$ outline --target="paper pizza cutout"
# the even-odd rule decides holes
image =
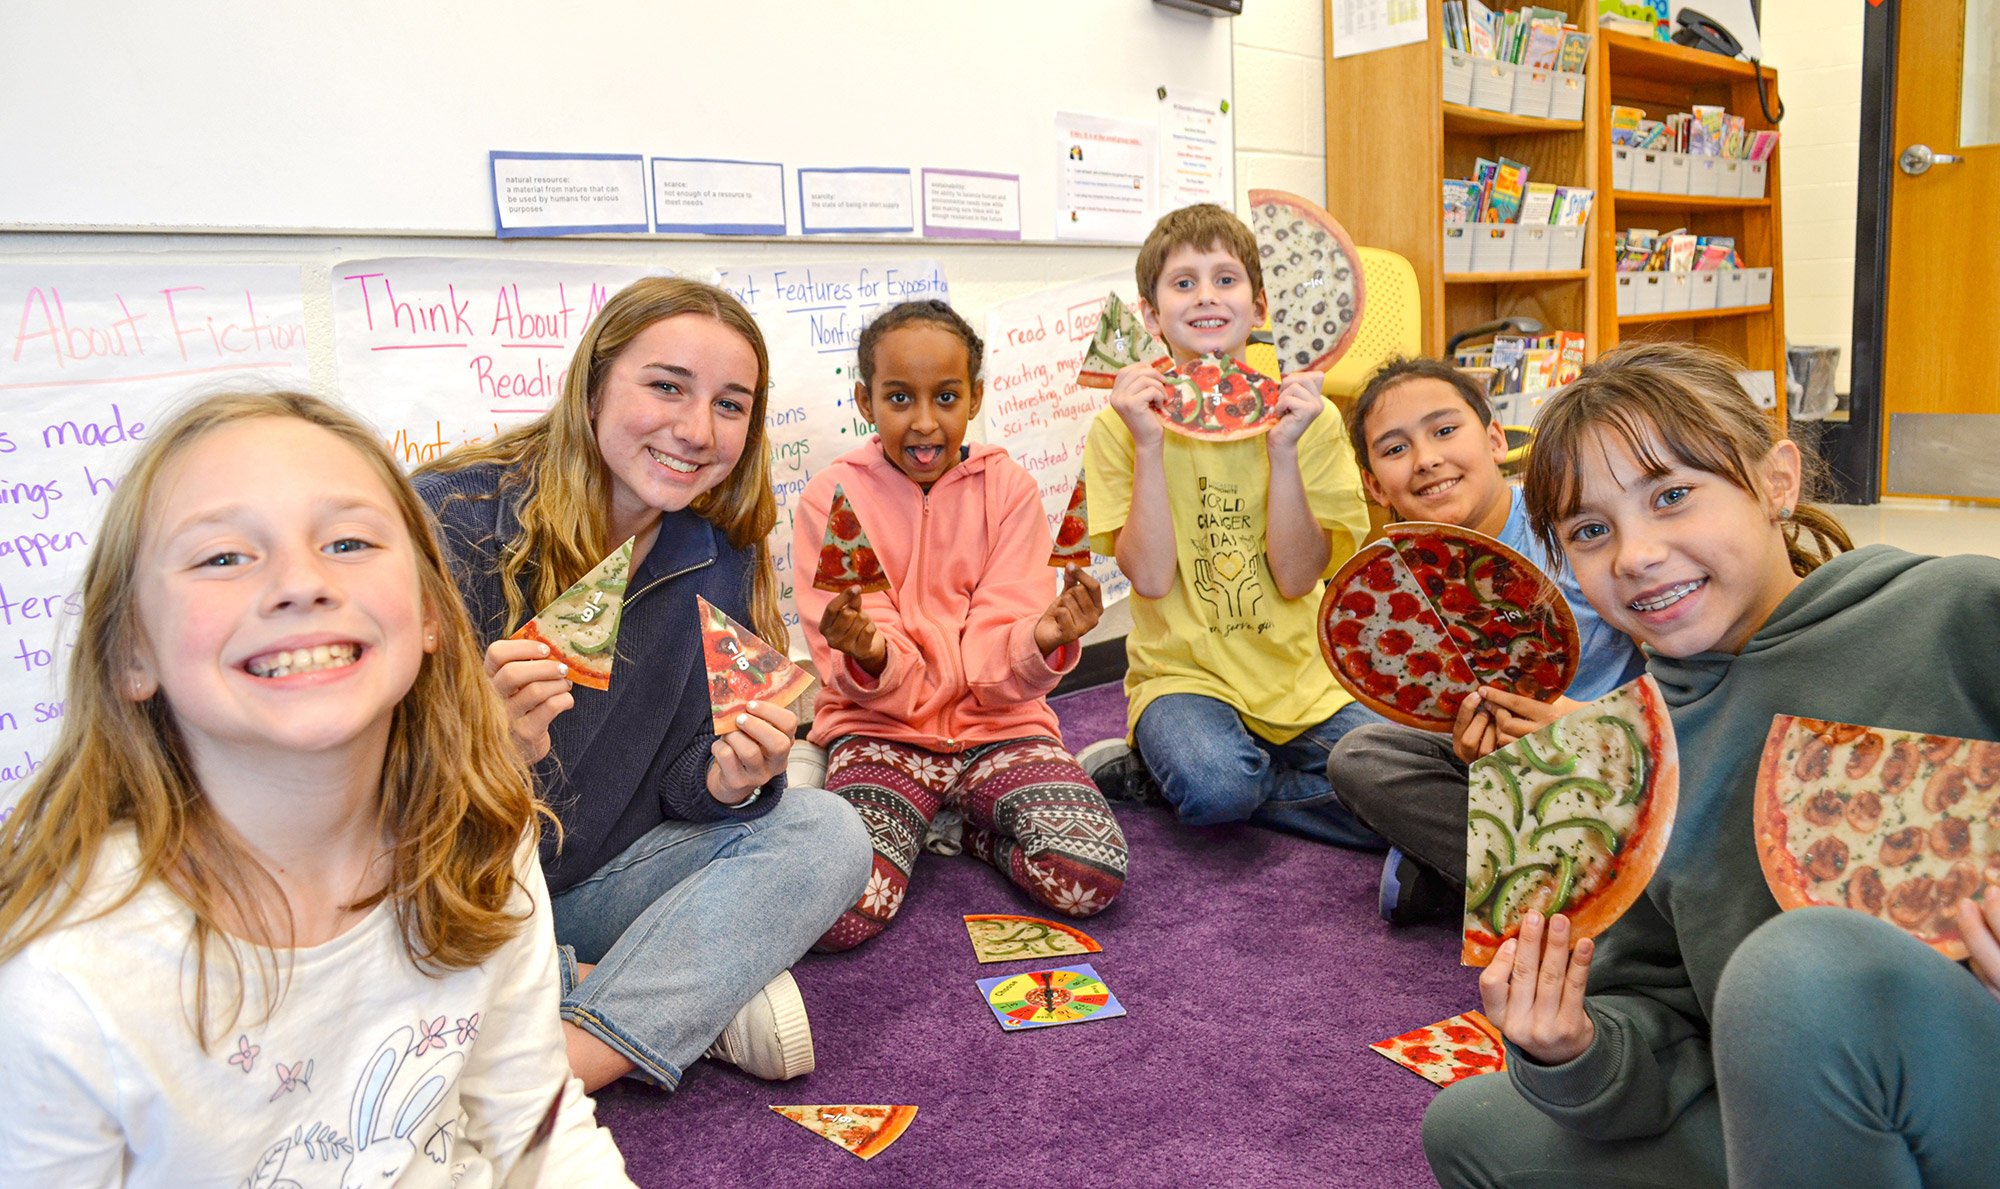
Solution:
[[[1076,382],[1081,387],[1105,389],[1113,386],[1116,372],[1133,363],[1142,361],[1164,371],[1172,363],[1166,350],[1145,328],[1134,310],[1126,306],[1116,294],[1107,294],[1097,328],[1087,349]]]
[[[1958,904],[1967,897],[2000,895],[2000,743],[1777,715],[1767,736],[1756,789],[1754,826],[1760,863],[1773,895],[1784,909],[1821,905],[1843,906],[1883,919],[1957,962],[1969,956],[1955,917]]]
[[[870,1160],[900,1138],[914,1119],[919,1108],[913,1105],[772,1105],[768,1108],[864,1160]]]
[[[719,735],[737,728],[734,720],[752,700],[784,707],[801,695],[813,680],[805,670],[697,594],[696,599],[702,622],[703,653],[707,670],[714,732]]]
[[[634,539],[629,539],[519,629],[509,638],[534,640],[550,648],[550,658],[565,663],[570,681],[600,691],[608,689],[615,655],[615,646],[622,615],[622,603],[629,579]]]
[[[1088,567],[1092,561],[1092,552],[1088,544],[1086,487],[1084,474],[1080,471],[1076,479],[1047,564],[1059,568],[1073,564],[1082,567]]]
[[[1505,1047],[1499,1031],[1481,1012],[1470,1011],[1368,1046],[1373,1050],[1443,1088],[1473,1076],[1506,1069]]]
[[[1601,934],[1639,898],[1665,852],[1678,803],[1678,752],[1665,704],[1654,678],[1645,675],[1474,762],[1469,771],[1466,889],[1461,960],[1466,965],[1486,965],[1530,910],[1569,916],[1572,941]]]
[[[1211,354],[1165,371],[1168,393],[1158,412],[1168,429],[1190,437],[1213,441],[1237,440],[1268,432],[1279,416],[1278,383],[1227,355]]]
[[[1009,914],[964,915],[964,921],[978,960],[981,964],[1029,959],[1040,959],[1101,952],[1101,945],[1075,926],[1049,919]]]
[[[813,583],[815,589],[836,593],[858,587],[862,594],[889,590],[891,585],[851,503],[837,484],[829,510],[826,530]]]
[[[1327,369],[1345,353],[1359,328],[1365,293],[1359,253],[1340,223],[1321,207],[1297,195],[1275,190],[1251,190],[1251,224],[1259,245],[1273,335],[1281,374]]]
[[[1573,614],[1555,584],[1529,561],[1503,543],[1466,528],[1423,522],[1392,525],[1386,538],[1358,550],[1335,574],[1320,602],[1319,638],[1322,655],[1339,682],[1361,703],[1399,723],[1437,732],[1451,731],[1460,703],[1480,685],[1493,685],[1545,702],[1560,696],[1574,677],[1580,654]]]
[[[1020,1031],[1125,1016],[1126,1011],[1090,964],[1085,964],[983,979],[976,981],[996,1019],[1006,1031]]]

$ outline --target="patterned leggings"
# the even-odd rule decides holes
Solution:
[[[883,931],[901,906],[915,859],[938,810],[949,805],[962,814],[964,847],[1002,872],[1039,904],[1070,916],[1087,917],[1106,908],[1121,890],[1128,865],[1127,845],[1106,801],[1074,759],[1053,738],[1030,737],[979,746],[960,754],[940,753],[905,744],[850,735],[832,743],[825,787],[851,802],[868,828],[875,851],[873,872],[860,902],[846,911],[813,948],[827,953],[852,949]]]

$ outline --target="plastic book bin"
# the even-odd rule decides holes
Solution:
[[[1772,286],[1773,270],[1769,267],[1749,269],[1745,304],[1751,306],[1760,306],[1770,304],[1772,297]]]
[[[1615,280],[1616,290],[1616,313],[1621,317],[1629,316],[1637,312],[1638,281],[1642,274],[1627,272],[1616,274]]]
[[[1470,271],[1479,273],[1506,272],[1513,268],[1513,252],[1518,224],[1483,223],[1470,225],[1473,229]]]
[[[1721,196],[1722,158],[1710,156],[1693,157],[1690,166],[1688,193],[1692,196]]]
[[[1518,66],[1516,70],[1516,79],[1511,108],[1515,115],[1546,118],[1551,112],[1552,83],[1554,72],[1550,70]]]
[[[1471,92],[1471,106],[1502,113],[1511,112],[1517,72],[1514,64],[1480,58],[1475,64]]]
[[[1630,191],[1635,188],[1633,183],[1635,158],[1638,151],[1628,145],[1613,145],[1612,150],[1612,169],[1613,189],[1621,191]]]
[[[1583,117],[1587,80],[1584,74],[1558,72],[1553,76],[1549,114],[1552,119],[1580,121]]]
[[[1661,191],[1662,161],[1663,153],[1657,150],[1638,149],[1633,161],[1631,187],[1636,192],[1657,192]]]
[[[1462,105],[1470,105],[1474,70],[1473,58],[1469,52],[1447,48],[1443,51],[1442,101]]]
[[[1689,305],[1689,310],[1708,310],[1717,308],[1719,293],[1719,279],[1716,270],[1700,270],[1690,274],[1693,279],[1693,290]]]
[[[1742,197],[1760,200],[1766,196],[1768,175],[1768,161],[1744,161],[1743,166]]]
[[[1693,293],[1693,274],[1689,272],[1671,272],[1666,274],[1668,280],[1661,307],[1662,312],[1685,312],[1691,309]]]
[[[1690,193],[1690,170],[1691,158],[1687,154],[1675,152],[1662,152],[1660,182],[1656,188],[1659,192],[1679,195]]]
[[[1519,224],[1514,233],[1514,247],[1510,270],[1519,272],[1538,271],[1550,268],[1550,249],[1554,227],[1544,224]]]
[[[1575,270],[1583,267],[1583,254],[1585,242],[1585,225],[1555,225],[1548,229],[1550,233],[1546,268],[1553,270]]]
[[[1730,197],[1744,197],[1742,163],[1739,159],[1725,158],[1721,160],[1721,178],[1718,184],[1718,195]]]
[[[1443,254],[1444,270],[1447,274],[1472,272],[1472,246],[1476,224],[1446,224],[1443,228]]]
[[[1750,304],[1747,300],[1747,289],[1748,279],[1746,270],[1731,268],[1717,270],[1718,278],[1717,308],[1735,308]]]
[[[1634,274],[1639,278],[1637,294],[1632,312],[1636,315],[1658,314],[1664,311],[1668,273],[1650,271]]]

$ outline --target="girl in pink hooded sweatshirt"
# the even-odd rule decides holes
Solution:
[[[1103,611],[1098,583],[1070,566],[1051,602],[1050,535],[1036,482],[999,447],[963,442],[981,404],[981,341],[962,317],[941,300],[899,304],[878,316],[860,336],[855,405],[878,428],[875,437],[821,469],[804,490],[794,518],[794,558],[817,558],[837,488],[851,504],[892,586],[887,592],[831,594],[800,584],[798,609],[823,683],[809,738],[829,751],[825,787],[850,801],[870,829],[875,868],[863,896],[819,941],[820,950],[848,950],[883,931],[900,907],[918,851],[966,849],[996,867],[1040,905],[1079,918],[1104,910],[1121,890],[1128,863],[1126,842],[1103,796],[1062,745],[1046,694],[1080,659],[1080,641]]]

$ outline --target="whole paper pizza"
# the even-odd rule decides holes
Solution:
[[[1264,376],[1228,355],[1212,354],[1170,368],[1164,373],[1169,393],[1158,411],[1167,428],[1190,437],[1213,441],[1229,441],[1267,433],[1278,419],[1279,382]]]
[[[1498,1029],[1479,1011],[1470,1011],[1374,1044],[1368,1047],[1443,1088],[1467,1078],[1506,1069],[1505,1047]]]
[[[1092,561],[1092,552],[1088,544],[1087,505],[1084,473],[1079,472],[1075,482],[1047,565],[1059,568],[1074,564],[1080,567],[1088,567]]]
[[[628,583],[634,539],[629,539],[519,629],[509,638],[534,640],[550,648],[550,658],[564,663],[573,683],[597,690],[608,690],[621,618],[623,597]]]
[[[1431,731],[1451,731],[1461,702],[1480,686],[1490,684],[1546,703],[1560,696],[1574,677],[1580,657],[1574,616],[1555,584],[1527,559],[1499,541],[1469,529],[1426,521],[1391,525],[1385,538],[1362,548],[1337,571],[1322,598],[1318,630],[1322,655],[1338,680],[1358,701],[1395,721]]]
[[[1638,899],[1664,855],[1677,806],[1679,771],[1677,749],[1664,701],[1652,677],[1643,676],[1472,763],[1469,773],[1465,910],[1461,960],[1468,965],[1486,965],[1506,939],[1516,936],[1527,911],[1568,915],[1573,941],[1601,934]]]
[[[1097,328],[1086,351],[1077,380],[1079,387],[1112,388],[1117,371],[1134,363],[1145,362],[1163,371],[1172,363],[1168,352],[1146,329],[1134,310],[1124,304],[1116,293],[1107,295]]]
[[[865,1160],[871,1159],[896,1141],[910,1125],[918,1111],[915,1105],[773,1105],[768,1108]]]
[[[1295,194],[1273,190],[1251,190],[1251,224],[1259,245],[1274,341],[1282,374],[1327,369],[1346,352],[1360,323],[1364,297],[1363,272],[1358,251],[1341,225],[1325,209]]]
[[[1760,765],[1754,815],[1759,860],[1773,895],[1784,909],[1818,905],[1844,906],[1888,921],[1955,961],[1968,957],[1954,914],[1960,901],[1973,895],[2000,895],[2000,743],[1778,715],[1773,720]]]
[[[795,700],[811,683],[810,674],[697,594],[714,732],[719,735],[735,728],[735,718],[753,701],[783,706]]]
[[[827,524],[813,584],[815,589],[836,593],[857,587],[863,594],[889,590],[891,585],[851,503],[837,484],[829,509]]]

